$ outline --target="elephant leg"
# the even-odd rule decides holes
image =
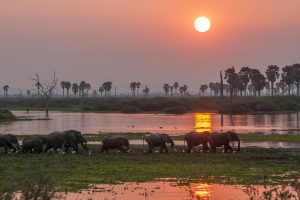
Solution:
[[[118,150],[124,152],[122,153],[126,153],[126,152],[122,147],[122,145],[119,145],[118,148]]]
[[[154,146],[148,146],[149,150],[148,148],[148,153],[152,153],[153,147]]]
[[[109,148],[105,149],[107,154],[109,153],[108,149]]]
[[[79,151],[79,149],[78,144],[74,143],[72,147],[75,152],[78,153]]]
[[[102,145],[100,153],[103,153],[104,149]]]
[[[208,147],[207,143],[203,143],[202,148],[203,146],[203,151],[209,151],[209,147]]]
[[[51,149],[51,146],[48,142],[44,150],[44,153],[48,153],[46,152]]]
[[[165,152],[168,153],[168,150],[166,145],[164,143],[163,148],[164,150],[165,148]]]
[[[211,146],[210,144],[211,148],[210,152],[215,153],[216,153],[216,147],[212,145]]]
[[[69,149],[69,146],[66,146],[65,149],[65,153],[68,153]]]

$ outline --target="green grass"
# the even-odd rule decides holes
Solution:
[[[90,184],[111,183],[136,181],[139,182],[150,181],[161,178],[187,178],[190,180],[195,180],[201,178],[207,179],[209,182],[233,184],[287,184],[296,179],[300,178],[300,149],[245,149],[241,152],[232,154],[216,153],[195,153],[189,154],[181,152],[174,152],[167,154],[147,154],[142,151],[147,148],[140,145],[132,147],[132,152],[126,154],[113,152],[109,154],[99,154],[98,147],[93,146],[93,155],[81,154],[77,155],[71,154],[66,155],[59,154],[41,155],[27,154],[18,155],[14,156],[10,155],[0,155],[0,193],[12,187],[16,190],[21,190],[27,186],[20,184],[25,180],[30,180],[35,181],[42,175],[51,176],[54,183],[55,188],[60,191],[77,191],[86,187]]]
[[[17,119],[12,113],[12,112],[6,109],[0,109],[0,122],[15,121]]]

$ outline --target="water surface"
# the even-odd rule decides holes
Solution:
[[[221,115],[213,113],[193,113],[181,115],[161,114],[131,114],[109,113],[89,113],[67,112],[50,112],[50,120],[19,121],[6,123],[0,123],[0,133],[5,131],[16,134],[47,134],[53,131],[59,131],[71,129],[75,129],[80,130],[85,133],[112,132],[141,132],[162,133],[166,133],[175,135],[195,131],[199,132],[204,131],[223,131],[232,130],[241,133],[257,132],[270,133],[278,133],[283,134],[289,132],[296,133],[300,133],[300,121],[296,113],[290,114],[266,115],[244,115],[224,116],[224,127],[221,126]],[[12,111],[18,116],[25,116],[33,118],[44,118],[45,114],[41,111],[31,111],[28,116],[25,111]]]

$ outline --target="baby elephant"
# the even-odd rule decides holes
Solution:
[[[23,141],[22,146],[22,151],[23,153],[27,153],[29,151],[31,153],[35,152],[38,153],[42,153],[43,151],[43,142],[42,144],[41,140],[36,139],[32,138],[34,139],[28,139]]]
[[[130,147],[128,139],[123,137],[117,136],[107,136],[109,137],[105,137],[102,141],[102,145],[101,152],[102,154],[105,150],[107,154],[109,149],[113,149],[117,148],[119,151],[123,151],[124,153],[128,152]],[[124,145],[126,148],[126,152],[123,148]]]

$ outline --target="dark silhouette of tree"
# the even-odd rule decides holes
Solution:
[[[266,83],[266,80],[263,74],[257,69],[252,69],[250,75],[250,79],[252,84],[253,84],[255,90],[254,94],[255,92],[255,96],[258,91],[258,96],[262,95],[261,94],[261,90],[265,87]]]
[[[146,84],[146,86],[143,90],[144,95],[147,96],[149,95],[147,94],[151,91],[150,90],[147,86]]]
[[[282,77],[282,81],[287,85],[288,89],[288,95],[291,95],[291,87],[294,82],[293,67],[293,66],[288,65],[284,67],[283,66],[282,71],[283,71],[281,75]]]
[[[233,92],[234,90],[236,85],[237,85],[238,80],[238,76],[236,72],[235,71],[234,65],[232,68],[228,68],[225,72],[225,77],[224,77],[228,84],[229,84],[230,88],[230,114],[232,114],[232,108]]]
[[[213,87],[214,89],[214,83],[212,81],[211,84],[210,82],[208,86],[210,90],[210,96],[212,96],[212,92],[214,91]]]
[[[294,81],[296,82],[297,96],[299,96],[299,91],[300,93],[299,89],[300,85],[300,64],[297,63],[293,65],[293,69]]]
[[[169,84],[164,84],[163,87],[164,91],[166,95],[167,96],[169,92],[170,86],[169,88]]]
[[[139,90],[141,86],[141,83],[140,82],[136,82],[137,93],[137,97],[139,94]]]
[[[93,90],[93,96],[96,97],[97,97],[97,90]]]
[[[183,91],[186,97],[188,94],[187,89],[189,88],[185,85],[183,85]]]
[[[211,89],[214,93],[214,96],[218,96],[220,91],[220,83],[216,82],[217,83],[212,83],[211,85]]]
[[[4,85],[3,87],[4,95],[6,98],[8,96],[8,92],[9,86],[8,85]]]
[[[108,81],[109,82],[104,82],[102,85],[103,89],[104,87],[105,96],[111,95],[110,94],[110,92],[112,88],[112,82]]]
[[[266,71],[266,75],[268,80],[270,81],[271,85],[271,96],[275,95],[274,94],[274,84],[276,81],[280,76],[279,71],[279,67],[276,65],[269,65]]]
[[[69,97],[69,91],[72,85],[70,82],[65,82],[65,88],[67,92],[67,97]]]
[[[31,94],[31,90],[27,90],[26,93],[29,98]]]
[[[131,82],[130,84],[130,88],[132,92],[132,96],[135,96],[136,89],[137,87],[137,83],[135,82]]]
[[[184,93],[184,89],[182,85],[180,88],[179,86],[179,90],[181,97]]]
[[[177,94],[177,90],[179,87],[179,83],[177,82],[176,81],[173,85],[173,86],[175,90],[175,94]]]
[[[65,85],[65,81],[61,81],[60,85],[63,90],[63,96],[64,98],[64,93]]]
[[[86,95],[88,98],[89,92],[90,88],[91,90],[91,85],[88,83],[86,83],[86,89],[85,87],[86,91]]]
[[[266,95],[270,95],[271,87],[271,85],[269,81],[266,81],[265,87],[266,89]]]
[[[76,97],[79,91],[79,87],[77,83],[73,83],[72,86],[72,92],[74,93],[75,97]]]
[[[57,89],[58,85],[58,80],[56,76],[56,75],[55,71],[53,77],[50,81],[45,81],[41,82],[38,73],[36,73],[34,77],[31,78],[34,82],[37,88],[40,88],[37,90],[40,90],[40,93],[37,94],[42,100],[45,106],[45,110],[47,118],[49,115],[49,110],[48,105],[49,107],[49,102],[52,96]]]
[[[202,96],[204,96],[208,88],[208,85],[206,84],[204,84],[200,86],[200,90],[202,94]]]
[[[34,85],[37,87],[37,92],[39,96],[40,93],[41,84],[42,83],[38,82]]]
[[[104,88],[102,87],[100,87],[99,90],[100,95],[102,96],[103,91],[104,93]]]
[[[238,79],[239,84],[238,85],[238,89],[240,90],[240,94],[242,97],[242,92],[244,91],[246,97],[247,90],[247,86],[250,80],[250,75],[251,69],[248,67],[242,67],[239,72],[238,75],[239,78]]]
[[[174,90],[173,86],[170,86],[169,88],[171,96],[173,96],[173,88]]]
[[[86,94],[85,95],[86,84],[88,84],[84,81],[81,81],[79,85],[79,93],[83,99],[84,97]]]

